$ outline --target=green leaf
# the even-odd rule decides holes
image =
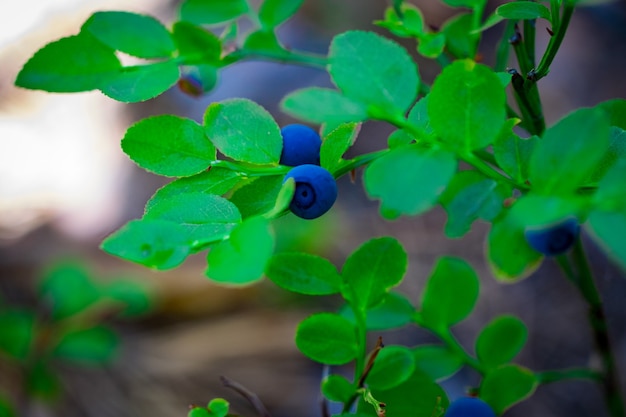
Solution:
[[[183,58],[186,64],[203,64],[207,63],[218,64],[221,58],[222,46],[220,39],[210,31],[186,21],[179,21],[173,24],[173,38],[181,58]]]
[[[266,268],[265,273],[267,277],[277,285],[287,290],[294,292],[311,295],[324,295],[337,293],[340,291],[342,280],[336,268],[331,262],[324,258],[306,253],[278,253],[271,258]]]
[[[385,295],[380,303],[366,311],[366,322],[367,330],[388,330],[402,327],[412,322],[415,310],[411,303],[404,295],[398,293],[390,292]],[[353,310],[347,303],[341,309],[339,314],[356,324],[356,321]]]
[[[509,315],[501,315],[494,319],[482,329],[476,341],[476,353],[477,357],[481,363],[489,367],[497,367],[513,360],[527,342],[528,331],[524,323],[516,317]]]
[[[246,0],[184,0],[180,7],[180,15],[182,20],[188,21],[199,25],[206,24],[210,25],[224,23],[228,22],[248,12],[249,8],[248,4]]]
[[[626,159],[621,159],[616,162],[608,171],[599,183],[597,191],[593,198],[593,204],[595,208],[605,211],[620,211],[626,209],[626,192],[624,189],[624,179],[626,176]]]
[[[212,417],[210,412],[204,407],[193,407],[188,413],[187,417]]]
[[[151,64],[134,66],[123,67],[116,73],[108,78],[107,81],[99,88],[103,93],[112,99],[123,102],[138,102],[148,100],[161,94],[170,88],[178,81],[180,74],[178,64],[174,61],[164,61]]]
[[[42,400],[49,403],[53,402],[58,399],[62,392],[61,383],[60,379],[58,375],[58,371],[51,369],[50,365],[47,361],[39,360],[27,370],[25,385],[26,391],[30,399]]]
[[[464,7],[471,8],[480,7],[482,8],[486,2],[486,0],[443,0],[444,3],[452,7]]]
[[[533,136],[527,139],[523,139],[519,137],[511,131],[510,134],[500,135],[493,144],[493,149],[495,158],[500,168],[508,174],[515,180],[523,183],[528,179],[529,173],[528,174],[530,160],[532,153],[541,140],[538,136]]]
[[[340,166],[343,161],[342,156],[355,142],[360,130],[360,124],[354,123],[346,123],[340,125],[324,137],[321,147],[320,154],[320,165],[332,173]]]
[[[150,117],[137,122],[128,129],[121,143],[123,151],[139,166],[154,173],[167,176],[188,176],[197,174],[207,169],[216,157],[216,150],[205,134],[204,129],[192,120],[172,115],[160,115]]]
[[[397,148],[377,159],[367,167],[364,174],[365,188],[370,197],[382,199],[380,209],[382,216],[388,219],[396,218],[402,215],[419,215],[432,207],[455,173],[457,165],[456,157],[451,153],[434,146],[429,148],[418,145],[410,145],[401,148]]]
[[[3,308],[0,312],[0,353],[3,357],[7,356],[24,362],[28,357],[31,351],[31,346],[35,338],[35,327],[36,319],[34,311],[24,309],[12,308]]]
[[[83,329],[69,332],[63,335],[59,342],[53,350],[53,355],[58,358],[73,362],[85,364],[102,364],[110,362],[115,356],[120,342],[117,334],[107,327],[103,326],[97,326],[87,329]]]
[[[153,17],[124,11],[104,11],[95,13],[82,25],[81,30],[89,33],[101,42],[111,48],[141,58],[166,58],[172,56],[176,48],[170,34],[164,26]]]
[[[380,111],[390,115],[402,114],[406,111],[416,98],[419,86],[419,80],[417,72],[417,66],[405,49],[396,43],[371,32],[355,31],[348,31],[337,36],[332,40],[329,51],[329,63],[328,70],[333,81],[346,96],[375,107]]]
[[[400,18],[393,7],[389,7],[385,12],[385,20],[376,22],[375,23],[380,26],[389,29],[394,35],[403,37],[418,36],[424,33],[424,18],[420,10],[416,7],[408,3],[400,5],[403,14],[401,18]]]
[[[496,9],[495,13],[505,19],[520,20],[533,20],[538,18],[542,18],[550,21],[551,17],[550,10],[542,4],[531,1],[518,1],[510,3],[504,4]]]
[[[341,273],[345,285],[344,290],[344,298],[349,301],[352,306],[363,311],[380,303],[389,289],[400,283],[406,270],[408,261],[406,252],[398,241],[390,237],[383,237],[370,240],[362,245],[347,258]]]
[[[366,380],[368,386],[372,389],[388,390],[404,382],[410,378],[415,369],[415,363],[413,355],[410,349],[404,346],[392,345],[384,347],[379,353],[374,362],[374,364]]]
[[[294,117],[314,123],[327,123],[338,124],[348,122],[359,122],[367,119],[367,109],[366,105],[346,96],[335,90],[313,87],[294,91],[288,95],[282,100],[281,105],[282,110]]]
[[[442,33],[426,33],[420,36],[417,49],[420,54],[428,58],[436,58],[443,53],[444,48],[446,43],[446,36]]]
[[[153,201],[145,212],[144,219],[149,220],[166,220],[177,224],[183,227],[187,236],[187,241],[193,244],[207,243],[219,241],[228,236],[232,229],[241,223],[241,216],[236,206],[229,201],[217,195],[202,193],[187,193],[173,196],[169,198]]]
[[[275,54],[278,56],[284,55],[287,59],[288,52],[283,48],[274,31],[262,29],[248,34],[244,42],[243,48],[249,51],[262,52],[267,52]]]
[[[270,176],[258,177],[236,189],[232,196],[230,197],[230,201],[235,204],[241,213],[243,218],[266,213],[273,209],[276,203],[283,182],[284,176]]]
[[[106,84],[110,77],[116,73],[121,67],[120,63],[113,50],[100,42],[89,34],[82,34],[75,36],[70,36],[48,44],[33,55],[20,71],[15,82],[16,86],[26,88],[43,90],[51,92],[77,92],[95,90]]]
[[[527,242],[524,235],[524,226],[515,218],[516,216],[509,211],[507,214],[493,222],[492,227],[488,235],[487,248],[486,254],[491,271],[498,280],[509,282],[520,280],[527,277],[540,266],[543,256],[531,248]]]
[[[626,230],[626,192],[624,189],[624,178],[626,178],[626,160],[620,160],[613,166],[600,182],[594,200],[594,208],[589,217],[589,222],[594,240],[605,250],[608,255],[626,269],[626,248],[623,244],[623,237]]]
[[[449,327],[461,321],[471,313],[477,300],[479,292],[479,281],[477,275],[470,265],[461,259],[450,257],[442,257],[438,261],[425,286],[421,299],[421,321],[430,328],[441,330]]]
[[[265,0],[261,5],[259,12],[259,19],[266,28],[273,28],[279,25],[294,15],[301,6],[304,0]]]
[[[229,407],[230,406],[229,402],[224,399],[220,398],[215,398],[208,403],[207,407],[211,413],[212,417],[225,417],[228,415]]]
[[[572,192],[582,185],[591,174],[608,149],[610,132],[609,118],[603,110],[592,108],[583,108],[569,114],[547,130],[542,139],[535,148],[530,160],[529,171],[529,180],[535,191],[548,195],[555,194],[567,194]]]
[[[430,124],[430,121],[427,110],[428,96],[425,96],[416,102],[409,113],[407,119],[411,124],[413,128],[417,130],[419,134],[415,139],[420,139],[429,138],[432,136],[433,130]]]
[[[51,309],[51,315],[54,320],[61,320],[67,318],[84,310],[98,301],[101,296],[101,292],[84,268],[78,265],[70,263],[64,263],[56,265],[44,275],[38,286],[40,297],[46,301]]]
[[[274,237],[271,231],[267,220],[262,217],[252,217],[245,220],[232,230],[230,237],[216,245],[208,253],[208,268],[206,275],[213,281],[224,284],[243,285],[250,284],[261,279],[267,263],[272,255],[274,244]]]
[[[189,246],[187,228],[172,222],[160,220],[132,220],[120,229],[106,238],[101,245],[101,249],[112,255],[160,270],[171,269],[181,264],[189,254]]]
[[[282,151],[282,138],[279,127],[269,113],[259,105],[247,99],[237,98],[211,104],[207,109],[204,116],[204,124],[206,133],[217,149],[225,155],[236,160],[256,164],[266,164],[277,165]]]
[[[178,179],[160,188],[146,204],[146,210],[149,210],[151,206],[157,201],[173,197],[180,194],[197,193],[205,193],[219,195],[225,194],[243,180],[242,175],[232,170],[216,167],[211,167],[208,171],[204,171],[196,175]]]
[[[595,106],[605,112],[609,116],[610,120],[610,125],[618,127],[626,131],[626,99],[613,99],[601,103]]]
[[[355,359],[358,353],[357,329],[354,325],[344,318],[336,314],[330,313],[318,313],[310,316],[304,320],[299,324],[296,332],[295,341],[298,348],[302,353],[311,359],[318,362],[330,365],[340,365],[345,364]]]
[[[118,314],[123,317],[132,317],[141,315],[150,310],[152,306],[152,302],[150,297],[148,288],[138,281],[126,279],[119,279],[112,281],[108,281],[102,289],[102,295],[110,299],[123,303],[126,307]]]
[[[505,365],[488,372],[483,379],[480,386],[480,398],[489,404],[494,410],[499,415],[515,404],[531,396],[538,386],[538,381],[534,374],[529,370],[520,366],[511,364]]]
[[[460,370],[464,364],[464,358],[460,356],[445,346],[439,345],[422,345],[413,349],[414,359],[417,369],[425,373],[431,378],[436,381],[443,380],[448,378]]]
[[[0,393],[0,417],[16,417],[17,415],[13,406],[9,399],[5,397],[4,393]]]
[[[433,417],[435,415],[443,415],[443,409],[448,406],[449,401],[445,391],[428,376],[419,370],[417,368],[410,377],[402,383],[388,390],[372,389],[372,394],[375,399],[386,404],[385,410],[387,416]],[[376,416],[376,412],[372,406],[366,403],[361,399],[358,405],[358,412],[372,416]],[[438,410],[442,413],[437,414]]]
[[[609,143],[608,148],[588,179],[591,183],[599,181],[619,160],[626,160],[626,130],[612,125],[610,129]]]
[[[450,54],[456,57],[463,58],[472,58],[474,54],[475,44],[470,33],[474,29],[473,14],[469,13],[461,13],[456,15],[444,22],[441,28],[441,33],[445,34],[446,47]]]
[[[592,212],[589,216],[589,224],[592,232],[591,235],[598,244],[602,247],[609,257],[619,264],[622,268],[626,270],[626,245],[624,245],[624,236],[626,236],[626,208],[621,211],[614,212],[597,210]]]
[[[475,171],[459,171],[449,184],[439,200],[449,216],[445,228],[446,237],[453,238],[461,237],[470,230],[472,223],[479,218],[490,222],[501,212],[505,198],[511,197],[511,190],[509,186],[490,179]]]
[[[324,396],[328,399],[336,402],[347,403],[355,392],[355,389],[354,385],[341,375],[335,374],[331,374],[324,378],[321,384],[321,390]]]
[[[504,123],[506,115],[505,104],[506,97],[504,88],[498,76],[488,67],[470,60],[457,60],[445,68],[440,75],[436,78],[429,95],[428,112],[432,128],[442,141],[449,143],[461,150],[468,151],[483,148],[492,143],[500,131]]]

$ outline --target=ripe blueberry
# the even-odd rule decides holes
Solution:
[[[491,407],[481,399],[472,397],[463,397],[452,402],[446,411],[444,417],[496,417],[495,413]]]
[[[554,256],[562,254],[571,248],[580,233],[580,226],[578,222],[575,218],[568,218],[560,222],[551,225],[534,228],[528,228],[525,232],[525,237],[527,241],[532,248],[546,256]]]
[[[282,127],[281,132],[283,139],[283,146],[279,164],[290,166],[296,166],[306,164],[320,165],[320,157],[321,139],[318,133],[310,127],[299,124],[292,124]]]
[[[290,208],[293,213],[299,217],[306,219],[313,219],[319,217],[328,211],[334,203],[337,197],[337,188],[335,179],[329,171],[317,165],[309,164],[305,164],[294,167],[290,170],[285,177],[285,181],[289,178],[294,178],[296,186],[294,195],[290,204]]]

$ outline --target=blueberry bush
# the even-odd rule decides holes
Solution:
[[[126,278],[112,278],[105,281],[95,276],[82,265],[71,262],[52,264],[37,283],[34,307],[27,307],[0,299],[0,367],[11,377],[10,392],[0,392],[0,417],[19,415],[13,408],[23,411],[35,403],[52,403],[62,395],[64,383],[57,370],[60,365],[89,368],[104,366],[114,360],[118,353],[121,338],[112,325],[111,320],[124,321],[135,318],[149,311],[151,303],[148,289],[134,280]],[[22,402],[28,398],[31,403],[11,405],[10,396]]]
[[[572,111],[550,126],[546,126],[539,87],[564,41],[573,12],[584,0],[509,1],[487,14],[486,0],[442,0],[459,12],[436,29],[427,24],[421,11],[408,1],[392,0],[376,25],[388,35],[354,29],[333,37],[325,56],[286,48],[275,30],[297,12],[304,0],[265,0],[256,8],[245,0],[182,0],[177,21],[167,26],[151,17],[117,10],[93,13],[76,34],[47,44],[25,63],[15,82],[20,87],[57,92],[100,91],[114,100],[132,103],[151,99],[175,86],[195,97],[213,90],[223,68],[245,60],[267,60],[314,67],[328,72],[335,88],[310,87],[291,92],[279,103],[283,112],[315,129],[298,125],[281,128],[267,110],[249,99],[235,98],[209,104],[200,123],[170,114],[149,117],[132,125],[121,140],[122,150],[142,169],[174,179],[146,203],[144,215],[109,235],[100,246],[106,253],[159,270],[176,268],[192,253],[207,252],[207,279],[226,285],[250,285],[265,277],[287,291],[316,296],[339,294],[345,305],[338,311],[317,313],[305,318],[296,329],[295,344],[306,357],[328,366],[328,374],[321,383],[326,415],[330,415],[328,403],[339,403],[342,416],[500,416],[516,404],[531,397],[541,384],[578,378],[595,381],[602,387],[611,417],[625,417],[617,369],[600,298],[581,237],[588,237],[613,261],[626,269],[626,141],[626,99],[615,99]],[[361,170],[366,196],[380,202],[380,215],[387,220],[420,215],[440,205],[448,215],[444,233],[451,239],[463,237],[477,219],[491,224],[484,254],[496,280],[511,284],[529,276],[548,258],[553,258],[589,305],[590,325],[601,362],[600,367],[536,371],[513,362],[527,341],[528,329],[518,317],[499,315],[478,332],[475,346],[462,346],[452,328],[472,313],[481,289],[476,272],[464,259],[443,255],[434,265],[419,300],[413,300],[394,289],[404,280],[409,256],[398,240],[389,236],[373,238],[352,251],[341,268],[315,253],[276,252],[272,220],[291,213],[304,219],[316,218],[331,210],[337,196],[335,179]],[[368,344],[368,334],[411,325],[436,334],[440,344],[413,346]],[[358,139],[361,124],[371,121],[385,122],[396,128],[376,151],[348,158],[344,155]],[[451,402],[441,384],[465,366],[480,375],[480,384],[467,392],[472,397]],[[435,60],[442,69],[430,85],[422,79],[415,59],[395,38],[410,39],[420,57]],[[503,32],[493,62],[481,62],[481,36],[497,24]],[[192,417],[230,415],[227,401],[218,398],[189,412]],[[119,52],[142,59],[142,64],[125,66],[120,63]],[[336,366],[352,364],[352,378],[333,371]],[[231,381],[224,382],[257,404],[253,395]],[[545,50],[536,50],[537,36],[547,37]],[[547,22],[547,33],[537,31],[538,20]],[[240,25],[245,18],[252,26]]]

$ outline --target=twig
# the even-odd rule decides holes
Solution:
[[[257,413],[261,417],[272,417],[268,411],[257,395],[242,385],[224,376],[221,376],[220,379],[222,383],[225,387],[233,389],[235,391],[245,398],[253,407]]]

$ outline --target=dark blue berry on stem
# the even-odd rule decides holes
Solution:
[[[281,132],[283,139],[283,146],[280,160],[280,164],[288,166],[297,166],[305,164],[309,164],[320,165],[320,150],[322,141],[318,133],[310,127],[299,124],[292,124],[282,127]]]
[[[479,398],[471,397],[463,397],[452,402],[446,411],[444,417],[496,417],[496,415],[492,408],[485,402]]]
[[[557,223],[540,227],[527,228],[525,232],[525,237],[530,246],[537,251],[546,256],[554,256],[562,254],[568,251],[572,246],[578,237],[580,232],[580,226],[576,218],[569,218]]]
[[[294,195],[290,204],[290,210],[297,216],[306,219],[313,219],[319,217],[328,211],[337,199],[337,187],[335,179],[329,171],[317,165],[309,164],[303,164],[295,167],[289,171],[285,177],[285,181],[289,178],[293,178],[296,186]]]

